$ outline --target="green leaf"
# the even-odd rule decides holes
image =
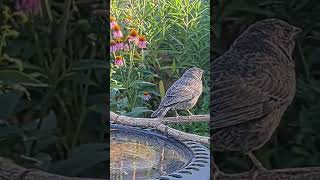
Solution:
[[[106,61],[102,60],[90,59],[83,59],[78,62],[72,65],[72,71],[80,71],[92,69],[107,69],[107,65]]]
[[[146,112],[152,112],[154,111],[147,109],[149,108],[143,107],[136,107],[134,108],[133,108],[131,112],[127,113],[126,116],[132,117],[136,117]]]
[[[184,48],[185,47],[183,43],[175,37],[169,34],[169,36],[181,46]]]
[[[9,57],[7,54],[4,54],[3,57],[4,59],[12,63],[15,63],[15,67],[16,65],[19,71],[23,71],[23,64],[21,60],[19,59]]]
[[[71,78],[67,78],[73,80],[79,83],[90,85],[94,86],[98,86],[98,84],[91,79],[91,78],[84,74],[80,72],[76,72],[69,76]]]
[[[26,86],[43,87],[47,87],[47,85],[29,75],[25,73],[19,71],[13,70],[0,70],[0,82],[4,83],[5,84],[21,84]]]
[[[137,80],[133,82],[133,84],[142,85],[151,86],[155,86],[155,84],[153,83],[140,80]]]
[[[172,69],[172,74],[174,74],[175,73],[177,68],[175,59],[174,58],[172,63],[172,67],[171,71]]]
[[[165,91],[164,84],[162,80],[160,80],[159,83],[159,89],[161,98],[163,98],[165,95]]]

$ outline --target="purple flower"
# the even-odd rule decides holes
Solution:
[[[119,39],[116,39],[116,49],[118,50],[122,50],[124,47],[124,43],[123,43],[121,38],[117,38]]]
[[[124,66],[124,60],[122,56],[116,56],[116,58],[114,64],[119,67]]]
[[[112,40],[110,42],[110,52],[113,53],[117,51],[116,41]]]
[[[128,43],[125,43],[123,49],[123,50],[127,52],[130,51],[130,47]]]
[[[138,36],[138,32],[134,29],[132,29],[128,37],[128,41],[131,42],[138,43],[138,39],[139,41]]]
[[[142,49],[146,48],[147,43],[145,37],[144,36],[140,36],[138,40],[138,47]]]
[[[16,0],[15,3],[15,8],[17,11],[21,11],[25,13],[28,13],[35,14],[39,11],[41,4],[40,5],[40,0]]]
[[[124,37],[123,36],[123,34],[122,34],[120,26],[117,24],[113,27],[114,32],[113,30],[113,35],[115,39],[120,38]]]
[[[116,24],[117,26],[116,18],[115,18],[112,16],[110,16],[110,28],[113,29]]]

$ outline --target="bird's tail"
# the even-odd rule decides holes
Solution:
[[[170,109],[170,107],[164,107],[166,108],[163,107],[159,107],[158,109],[151,114],[151,117],[163,118],[167,113]]]

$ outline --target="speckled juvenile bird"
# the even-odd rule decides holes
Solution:
[[[248,155],[256,168],[264,169],[261,164],[252,153],[252,151],[259,149],[268,141],[279,124],[282,116],[294,97],[296,82],[295,77],[294,62],[292,58],[292,54],[295,44],[295,39],[302,29],[293,26],[281,20],[275,19],[267,19],[256,23],[250,26],[234,41],[229,50],[225,52],[222,56],[214,60],[211,65],[211,115],[212,143],[213,151],[240,151]]]
[[[170,109],[175,111],[177,117],[179,116],[176,110],[187,110],[191,116],[192,114],[189,109],[193,108],[202,92],[202,76],[204,71],[203,70],[196,67],[192,67],[185,72],[180,79],[177,80],[167,91],[165,96],[162,100],[158,108],[151,116],[152,117],[159,117],[161,118],[165,116]]]

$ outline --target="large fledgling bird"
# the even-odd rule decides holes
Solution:
[[[180,79],[177,80],[167,91],[165,96],[162,100],[158,108],[151,116],[152,117],[157,117],[161,118],[165,116],[170,109],[174,110],[176,114],[177,118],[179,116],[176,110],[187,110],[191,116],[192,114],[189,109],[193,108],[196,103],[202,92],[202,76],[204,71],[203,70],[196,67],[192,67],[185,72]]]
[[[221,56],[213,61],[211,65],[211,119],[212,139],[211,144],[214,151],[239,151],[248,155],[254,165],[255,169],[264,169],[262,165],[251,152],[262,147],[269,139],[279,124],[282,116],[294,97],[296,82],[295,77],[294,62],[292,58],[292,54],[295,44],[295,39],[302,29],[293,26],[281,20],[275,19],[267,19],[256,23],[248,27],[234,42],[229,49]]]

